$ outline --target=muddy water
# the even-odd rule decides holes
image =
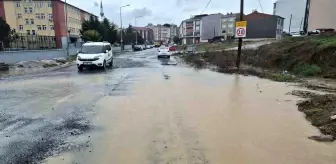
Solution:
[[[100,129],[90,135],[90,147],[77,152],[66,153],[60,157],[47,159],[45,163],[70,163],[129,164],[150,163],[161,164],[199,164],[207,163],[220,164],[224,163],[235,164],[299,164],[327,164],[336,163],[336,143],[327,144],[319,143],[307,139],[308,136],[319,134],[318,130],[312,126],[304,119],[304,115],[297,110],[296,103],[299,99],[286,94],[295,88],[284,83],[278,83],[253,77],[225,75],[207,71],[197,71],[172,67],[166,67],[163,71],[152,70],[142,74],[145,78],[129,86],[132,93],[125,96],[107,96],[97,102],[96,107],[97,115],[94,122]]]

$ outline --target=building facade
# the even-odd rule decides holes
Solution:
[[[134,27],[134,28],[144,40],[146,44],[152,44],[154,41],[154,34],[152,29],[147,27]]]
[[[17,0],[13,1],[5,0],[0,0],[0,17],[3,17],[13,30],[14,28],[18,33],[28,35],[50,36],[55,37],[56,47],[60,48],[64,47],[67,41],[67,32],[69,32],[70,38],[80,38],[80,33],[81,25],[84,20],[88,20],[91,16],[98,17],[94,15],[76,7],[70,4],[66,4],[60,0],[46,0],[42,1],[24,0]],[[67,12],[67,17],[68,25],[66,25],[66,10]]]
[[[307,4],[306,5],[306,12],[305,31],[312,31],[318,29],[335,29],[336,31],[336,20],[335,18],[336,10],[333,9],[336,7],[336,1],[334,0],[308,0]]]
[[[285,18],[284,23],[284,31],[289,32],[297,32],[304,31],[303,26],[304,28],[304,21],[306,12],[306,8],[307,0],[278,0],[274,3],[273,14],[273,15],[277,15],[281,17]],[[318,3],[322,4],[323,3],[319,0]],[[312,0],[316,2],[318,1]]]
[[[223,35],[225,40],[234,38],[235,34],[236,27],[235,26],[236,21],[239,20],[240,16],[239,13],[229,13],[225,15],[221,18],[221,23],[222,35]]]
[[[244,20],[248,21],[247,22],[247,27],[246,38],[251,39],[261,39],[270,38],[281,39],[283,34],[283,32],[284,18],[283,18],[279,16],[266,14],[264,13],[260,13],[256,11],[255,11],[250,14],[244,16]]]

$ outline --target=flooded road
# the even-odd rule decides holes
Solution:
[[[304,115],[297,110],[296,102],[301,99],[285,94],[297,88],[288,84],[274,82],[254,77],[222,74],[205,70],[195,70],[176,63],[175,57],[170,61],[164,61],[164,66],[156,58],[154,49],[133,53],[127,53],[115,59],[115,68],[106,71],[86,71],[79,73],[72,67],[46,74],[30,77],[3,80],[0,87],[1,95],[0,104],[1,114],[0,163],[36,163],[40,162],[50,164],[67,163],[90,164],[94,163],[105,164],[115,163],[136,164],[140,163],[163,164],[219,164],[223,163],[246,164],[299,164],[325,164],[336,163],[336,143],[320,143],[307,139],[308,136],[318,135],[319,131],[304,119]]]

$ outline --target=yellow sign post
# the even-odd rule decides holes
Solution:
[[[236,23],[236,28],[235,37],[238,38],[242,38],[246,37],[246,31],[247,21],[239,21],[237,22]]]

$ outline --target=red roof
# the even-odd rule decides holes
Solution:
[[[275,15],[266,14],[264,13],[260,13],[257,11],[253,11],[253,12],[249,14],[244,16],[244,19],[247,20],[249,20],[262,19],[267,18],[271,18]]]

